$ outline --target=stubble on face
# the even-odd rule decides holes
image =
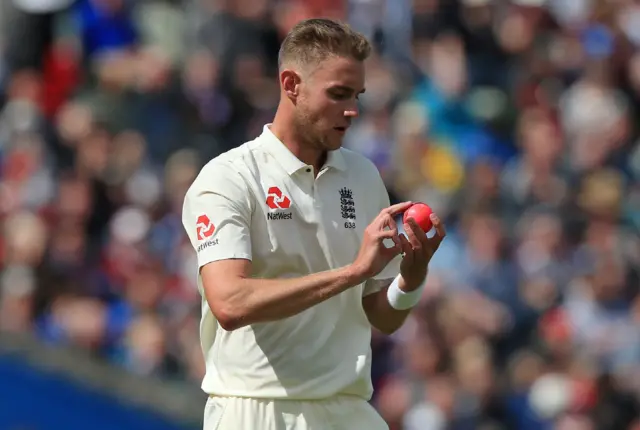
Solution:
[[[326,150],[326,139],[320,127],[321,115],[314,113],[312,109],[309,108],[309,102],[306,97],[302,96],[299,101],[294,119],[294,125],[296,133],[306,146],[321,151]]]
[[[335,150],[342,146],[343,136],[333,128],[337,126],[343,127],[351,122],[351,118],[344,118],[345,111],[354,106],[354,99],[362,90],[364,83],[364,69],[362,64],[354,60],[340,57],[330,57],[322,62],[319,67],[303,70],[301,76],[303,83],[298,101],[294,118],[296,133],[308,146],[321,151]]]

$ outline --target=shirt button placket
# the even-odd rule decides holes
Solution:
[[[327,235],[327,227],[325,224],[326,220],[323,215],[322,186],[319,180],[320,176],[314,179],[313,196],[314,213],[319,231],[319,235],[318,239],[327,259],[330,264],[336,264],[330,251],[331,247],[330,239]]]

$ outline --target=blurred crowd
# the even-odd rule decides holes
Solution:
[[[277,50],[288,29],[300,19],[320,15],[345,19],[375,42],[359,119],[348,133],[345,145],[371,158],[381,170],[394,200],[427,201],[448,223],[448,235],[431,266],[426,295],[403,329],[391,337],[373,334],[375,405],[394,430],[640,430],[640,145],[640,0],[2,0],[0,30],[0,330],[35,333],[44,342],[83,349],[137,374],[190,380],[197,385],[204,371],[198,336],[199,300],[195,283],[196,259],[180,223],[183,194],[205,161],[256,136],[273,115],[278,101]]]

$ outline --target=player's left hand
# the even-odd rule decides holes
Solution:
[[[403,257],[400,269],[401,274],[407,286],[411,289],[416,289],[423,283],[426,277],[429,262],[439,247],[446,234],[445,228],[442,222],[435,214],[431,214],[431,220],[435,229],[435,234],[429,239],[426,234],[411,217],[404,224],[406,235],[400,234],[400,242],[403,254]]]

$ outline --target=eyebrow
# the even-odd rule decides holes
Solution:
[[[330,87],[330,89],[338,90],[348,92],[352,92],[356,91],[352,88],[347,86],[341,85],[338,85]],[[364,87],[363,89],[356,93],[361,94],[365,93],[366,89]]]

